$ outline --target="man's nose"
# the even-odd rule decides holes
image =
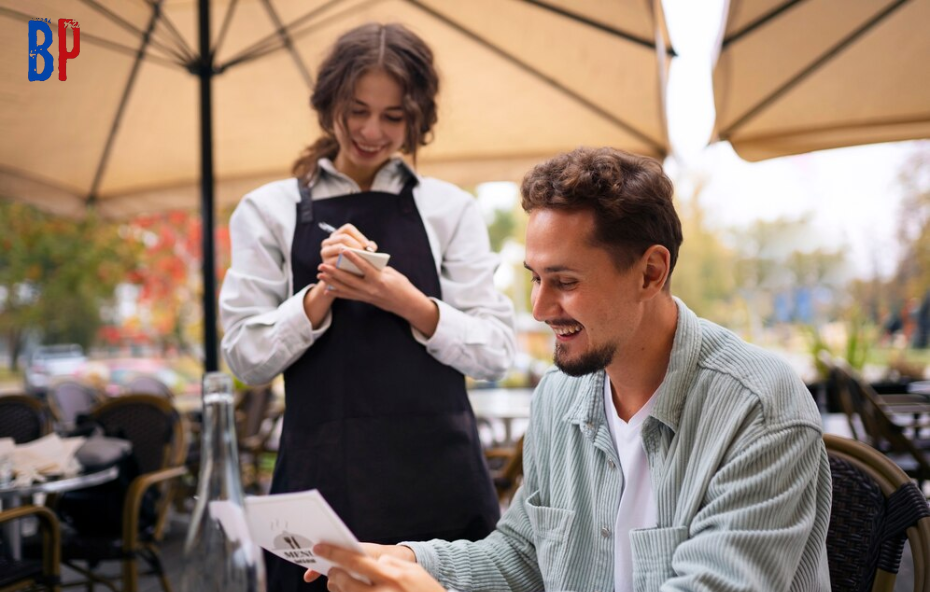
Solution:
[[[552,291],[541,284],[535,286],[531,294],[532,312],[534,319],[544,323],[547,319],[555,318],[558,307],[556,302],[552,295]]]

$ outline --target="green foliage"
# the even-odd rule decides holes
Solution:
[[[678,296],[698,315],[723,324],[731,320],[728,303],[733,298],[736,288],[732,271],[735,255],[720,239],[719,234],[709,227],[706,221],[706,213],[700,202],[701,185],[699,185],[688,200],[677,199],[677,207],[681,221],[684,240],[671,281],[672,293]]]
[[[488,226],[488,231],[491,244],[491,249],[495,252],[500,252],[506,240],[512,237],[517,227],[517,222],[513,211],[496,210],[493,221]]]
[[[842,357],[854,369],[861,371],[869,357],[874,341],[874,332],[864,317],[855,310],[843,324],[844,334],[843,339],[839,342],[828,342],[822,331],[813,326],[806,326],[804,330],[808,343],[808,349],[816,368],[818,375],[822,378],[826,378],[829,369],[820,358],[824,352],[831,357]]]
[[[120,238],[117,226],[101,220],[91,211],[82,220],[68,220],[52,216],[27,205],[0,201],[0,323],[0,332],[7,341],[12,357],[11,366],[15,367],[16,359],[27,331],[37,333],[45,343],[70,342],[90,346],[101,323],[100,308],[111,300],[116,286],[134,266],[138,245]]]
[[[899,297],[902,301],[907,298],[922,298],[930,289],[930,144],[924,143],[903,166],[899,174],[900,183],[905,195],[900,208],[898,233],[902,253],[891,288],[895,284],[905,291]]]
[[[868,356],[872,341],[868,333],[866,325],[861,315],[855,314],[847,323],[848,328],[844,356],[848,363],[854,368],[858,370],[862,369]]]

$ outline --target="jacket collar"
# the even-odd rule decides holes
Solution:
[[[678,318],[667,373],[654,396],[656,400],[650,415],[670,428],[673,432],[677,432],[686,397],[698,369],[697,365],[701,344],[701,331],[699,318],[676,296],[674,300],[678,308]],[[562,420],[580,425],[583,431],[589,432],[592,438],[597,434],[598,426],[605,421],[603,396],[606,373],[604,370],[580,378],[581,383],[574,401]]]

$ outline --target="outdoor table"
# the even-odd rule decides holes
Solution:
[[[116,479],[119,473],[118,467],[113,466],[102,470],[70,477],[58,478],[49,477],[45,482],[35,482],[25,486],[16,486],[11,483],[0,486],[0,500],[4,507],[14,508],[21,505],[21,500],[39,493],[46,494],[54,494],[86,488],[102,484]],[[3,526],[3,537],[9,543],[12,559],[17,560],[21,559],[21,535],[17,522],[11,522]]]
[[[929,401],[930,399],[930,381],[916,381],[908,384],[907,389],[908,393],[913,394],[926,396]]]
[[[488,420],[489,422],[498,421],[504,426],[504,440],[502,444],[508,446],[513,445],[514,441],[512,430],[514,420],[528,419],[530,415],[530,403],[534,389],[515,389],[498,388],[494,389],[476,389],[468,392],[468,396],[476,418]]]

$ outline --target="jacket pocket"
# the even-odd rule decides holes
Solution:
[[[565,566],[568,550],[566,542],[569,536],[575,513],[574,511],[541,505],[539,491],[528,495],[524,505],[527,515],[532,527],[538,562],[546,590],[558,590],[564,588],[565,576]]]
[[[688,526],[642,529],[631,530],[630,534],[633,568],[633,589],[639,592],[658,590],[662,583],[675,575],[671,565],[673,556],[678,546],[689,538]]]

